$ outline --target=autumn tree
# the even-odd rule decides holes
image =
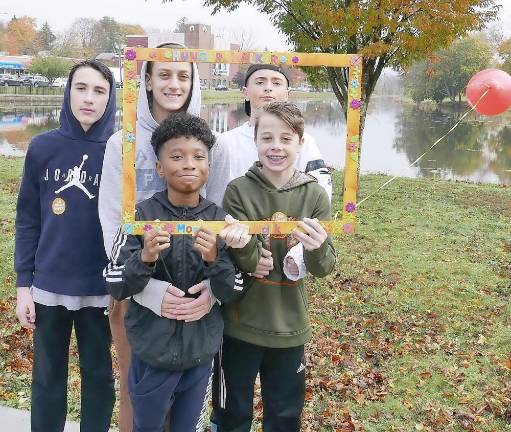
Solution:
[[[53,33],[48,23],[46,21],[38,32],[39,47],[43,50],[47,51],[51,51],[51,50],[56,39],[56,37]]]
[[[275,26],[285,35],[295,51],[326,53],[358,53],[363,55],[363,67],[361,123],[363,129],[368,103],[377,81],[385,67],[391,66],[397,68],[427,56],[439,48],[446,46],[456,38],[471,30],[481,29],[482,25],[495,17],[499,9],[494,0],[452,0],[448,1],[414,0],[212,0],[205,0],[204,5],[213,7],[215,13],[223,9],[231,11],[243,4],[253,5],[261,12],[267,14]],[[344,68],[328,68],[326,72],[336,96],[346,112],[348,93],[348,71]],[[161,0],[168,3],[173,0]]]
[[[2,21],[0,21],[0,51],[7,51],[5,46],[4,43],[4,37],[6,30],[6,24]]]
[[[48,79],[50,87],[56,78],[62,77],[67,75],[69,71],[70,67],[70,63],[60,58],[56,57],[37,57],[33,59],[33,60],[28,70],[30,73],[39,75],[43,76]]]
[[[35,54],[38,50],[38,44],[36,24],[34,18],[25,16],[19,18],[15,17],[12,18],[7,25],[3,39],[4,46],[10,55],[29,54]]]
[[[136,24],[131,24],[119,23],[120,31],[124,38],[124,43],[126,43],[126,39],[125,39],[127,35],[145,35],[146,33],[145,29],[140,25]]]

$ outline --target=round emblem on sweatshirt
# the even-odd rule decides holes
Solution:
[[[66,205],[65,201],[61,198],[55,198],[52,203],[52,210],[54,214],[59,215],[63,214],[64,213],[66,209]]]
[[[277,211],[279,212],[276,212],[272,215],[271,220],[275,222],[281,222],[288,221],[288,217],[285,213],[281,212]],[[272,234],[271,238],[278,239],[283,239],[287,237],[287,235],[285,234]]]

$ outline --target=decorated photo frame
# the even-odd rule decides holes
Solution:
[[[360,149],[360,118],[362,71],[362,57],[354,54],[336,54],[246,51],[224,51],[178,48],[125,48],[123,70],[122,173],[123,178],[122,201],[123,228],[125,233],[140,235],[151,229],[164,229],[172,235],[181,234],[194,234],[202,225],[219,234],[226,223],[214,221],[135,221],[136,187],[136,173],[135,169],[137,105],[138,94],[137,79],[137,62],[142,61],[240,64],[273,64],[281,66],[312,66],[345,67],[349,68],[349,84],[346,132],[344,178],[341,219],[320,222],[329,233],[336,234],[351,233],[355,231],[357,221],[356,216],[356,199],[359,171]],[[249,228],[250,234],[289,234],[296,225],[297,221],[243,221]]]

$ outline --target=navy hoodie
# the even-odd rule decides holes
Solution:
[[[60,127],[34,137],[28,148],[17,205],[15,251],[16,287],[24,287],[33,285],[40,289],[59,294],[78,296],[103,295],[107,294],[102,272],[108,261],[104,251],[102,233],[99,220],[97,200],[106,142],[113,132],[115,117],[115,86],[111,86],[108,105],[102,117],[86,132],[72,113],[70,103],[70,83],[68,79],[60,119]]]

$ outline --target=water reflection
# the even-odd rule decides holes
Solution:
[[[378,172],[411,177],[435,177],[511,184],[511,127],[505,117],[485,118],[472,113],[441,143],[437,146],[413,168],[408,168],[409,164],[417,158],[454,125],[462,113],[448,108],[437,110],[418,109],[414,106],[404,105],[392,99],[382,98],[373,100],[369,110],[363,137],[361,172]],[[341,169],[344,161],[345,122],[339,104],[334,100],[297,102],[305,115],[307,132],[314,136],[328,165]],[[0,154],[15,156],[23,155],[32,136],[58,126],[60,108],[35,108],[29,109],[14,109],[0,114]],[[203,105],[201,113],[212,129],[220,133],[238,126],[247,121],[243,103],[213,104]],[[119,109],[116,118],[116,129],[121,125],[121,113]]]

